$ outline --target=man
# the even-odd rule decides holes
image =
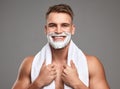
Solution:
[[[81,57],[75,61],[77,57],[72,57],[75,58],[70,60],[70,64],[67,63],[69,59],[68,60],[69,53],[70,47],[73,48],[74,48],[72,44],[74,44],[71,40],[71,35],[74,35],[75,29],[75,27],[73,23],[73,13],[70,7],[71,6],[69,6],[65,4],[58,4],[60,5],[55,5],[49,8],[47,13],[46,14],[46,19],[45,32],[47,36],[48,41],[48,45],[46,46],[47,50],[50,49],[51,50],[47,53],[45,53],[45,51],[40,52],[41,53],[39,58],[37,58],[38,56],[33,57],[33,56],[28,57],[24,59],[23,63],[21,65],[19,72],[18,77],[12,89],[51,89],[50,84],[53,88],[52,89],[70,89],[70,88],[75,89],[109,89],[109,87],[106,80],[105,75],[104,69],[102,65],[98,59],[96,57],[85,54],[83,55],[85,56],[83,59],[85,58],[85,66],[82,67],[82,64],[79,65],[79,64],[82,59]],[[48,65],[47,63],[50,59],[50,56],[47,61],[47,58],[43,59],[43,61],[41,56],[45,55],[43,54],[47,55],[48,58],[50,52],[51,54],[51,61]],[[73,54],[78,56],[83,53],[78,54],[81,51],[77,51],[79,52],[75,54],[73,51]],[[85,78],[83,78],[81,77],[85,75],[89,75]],[[38,61],[40,62],[35,62],[36,59],[40,60]],[[86,70],[84,75],[83,72],[84,70]],[[33,69],[36,67],[37,71]],[[78,72],[81,72],[81,75],[79,75],[80,73]],[[39,65],[40,63],[41,67]],[[35,79],[34,77],[35,75]],[[87,78],[88,76],[88,80]],[[85,83],[84,81],[85,79]]]

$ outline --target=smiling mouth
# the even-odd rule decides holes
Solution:
[[[56,41],[65,41],[63,40],[67,37],[65,36],[52,36],[53,40]]]

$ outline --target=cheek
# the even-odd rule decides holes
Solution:
[[[62,28],[63,33],[64,32],[68,32],[71,33],[71,31],[72,31],[70,27],[65,27],[67,28]]]
[[[46,29],[47,34],[48,33],[52,33],[55,32],[55,28],[50,28]]]
[[[72,29],[67,29],[69,30],[65,30],[64,32],[71,33],[73,36],[73,32]]]

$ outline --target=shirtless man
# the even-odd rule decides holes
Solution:
[[[45,61],[44,61],[39,74],[35,81],[31,82],[31,71],[32,63],[34,59],[34,56],[26,57],[20,67],[17,79],[12,88],[13,89],[41,89],[48,85],[53,81],[55,81],[55,89],[64,89],[64,87],[63,85],[65,84],[69,86],[73,89],[110,89],[107,82],[103,66],[100,61],[96,57],[85,54],[87,61],[89,77],[89,86],[87,87],[78,77],[76,66],[73,62],[73,61],[70,62],[71,66],[68,66],[66,62],[67,62],[67,58],[69,45],[70,41],[65,44],[64,44],[61,46],[58,45],[60,44],[56,44],[56,45],[50,41],[49,36],[48,34],[53,33],[58,34],[58,35],[64,32],[70,33],[70,35],[73,35],[75,31],[75,27],[73,23],[73,13],[71,9],[68,5],[64,4],[58,4],[60,5],[56,5],[49,8],[47,13],[46,14],[46,19],[45,32],[49,40],[48,41],[50,44],[52,55],[52,63],[48,65],[47,66]],[[52,39],[54,41],[64,41],[66,37],[65,36],[61,37],[54,36]]]

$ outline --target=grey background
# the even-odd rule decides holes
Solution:
[[[30,55],[34,55],[45,45],[47,41],[44,32],[45,16],[44,16],[48,7],[55,4],[64,3],[69,4],[72,8],[75,14],[75,17],[74,22],[76,26],[76,32],[73,38],[74,41],[78,46],[80,48],[85,52],[92,55],[96,55],[100,60],[103,64],[105,69],[107,79],[111,89],[119,89],[120,73],[120,64],[119,66],[120,60],[119,56],[120,54],[120,35],[119,37],[120,31],[120,0],[0,0],[0,88],[3,89],[10,89],[16,79],[19,67],[21,63],[25,57]]]

